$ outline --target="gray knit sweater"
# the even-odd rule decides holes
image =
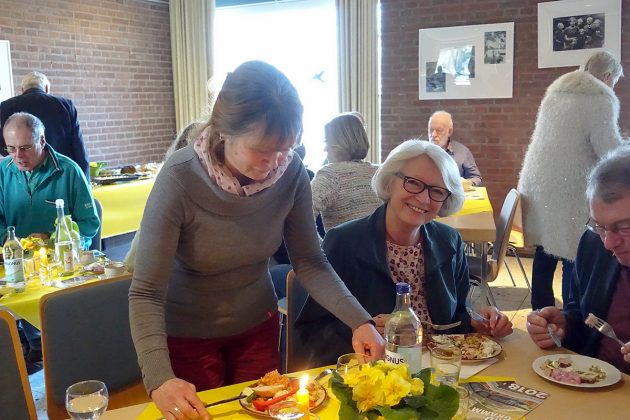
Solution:
[[[241,197],[225,192],[209,178],[192,147],[188,146],[171,156],[160,171],[148,201],[142,221],[136,265],[129,294],[131,330],[146,388],[151,391],[175,376],[171,368],[166,340],[167,336],[208,338],[223,337],[238,334],[261,323],[277,311],[277,301],[268,271],[269,256],[275,252],[284,237],[295,270],[302,284],[315,299],[353,329],[372,318],[348,291],[328,263],[320,247],[312,216],[312,204],[309,178],[300,160],[294,158],[282,177],[272,186],[250,197]]]
[[[371,180],[378,167],[368,162],[360,161],[347,161],[345,162],[331,163],[321,168],[317,173],[311,183],[313,198],[313,211],[315,218],[320,213],[326,231],[340,224],[353,219],[368,216],[384,203],[378,197],[371,186]]]

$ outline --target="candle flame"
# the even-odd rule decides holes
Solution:
[[[305,389],[307,384],[309,380],[309,376],[306,374],[300,378],[300,389]]]

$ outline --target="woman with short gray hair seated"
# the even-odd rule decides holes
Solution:
[[[448,216],[460,210],[464,201],[464,192],[455,162],[442,148],[426,141],[408,140],[393,149],[374,177],[372,184],[378,195],[385,203],[369,216],[343,224],[329,231],[323,242],[323,248],[330,263],[351,292],[374,318],[377,328],[382,333],[386,321],[394,308],[396,299],[395,284],[403,281],[411,285],[411,305],[422,322],[438,324],[447,324],[460,321],[460,326],[448,331],[458,333],[475,331],[500,338],[512,333],[512,325],[506,316],[493,307],[484,307],[479,310],[482,316],[489,320],[488,325],[471,319],[466,310],[466,301],[469,290],[469,276],[463,241],[455,229],[433,220],[437,216]],[[352,331],[309,297],[296,323],[296,355],[303,358],[298,365],[317,366],[334,363],[340,354],[351,352],[352,348],[347,343]]]

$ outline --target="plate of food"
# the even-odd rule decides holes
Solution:
[[[454,345],[460,349],[462,353],[462,362],[473,362],[485,360],[498,356],[502,351],[501,345],[491,338],[480,334],[473,333],[471,334],[450,334],[432,335],[427,345],[429,349],[442,344],[450,344]]]
[[[618,382],[621,378],[621,374],[619,370],[610,364],[598,359],[580,355],[572,354],[556,354],[538,357],[533,363],[532,366],[535,372],[540,376],[550,381],[564,385],[576,387],[589,388],[593,388],[609,386]]]
[[[266,374],[255,383],[247,387],[242,391],[242,395],[246,395],[248,397],[239,400],[242,407],[250,413],[258,416],[271,417],[268,410],[270,406],[283,401],[295,401],[295,394],[299,388],[299,378],[283,375],[276,370]],[[313,411],[317,410],[325,401],[327,397],[325,389],[317,382],[310,380],[305,387],[309,390],[310,409]]]
[[[118,182],[127,182],[131,181],[136,180],[142,176],[139,174],[119,174],[121,175],[106,176],[92,177],[92,181],[99,184],[104,185],[110,184]]]

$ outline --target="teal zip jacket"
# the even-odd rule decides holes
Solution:
[[[46,143],[45,151],[48,155],[40,165],[34,169],[29,177],[27,173],[18,169],[11,156],[0,161],[0,239],[4,240],[8,226],[16,226],[16,236],[21,238],[26,237],[32,233],[52,233],[55,229],[56,211],[55,200],[61,198],[65,203],[64,213],[71,215],[73,220],[78,224],[81,235],[85,237],[87,246],[101,225],[95,207],[90,187],[82,171],[76,163],[64,155],[58,153]]]

